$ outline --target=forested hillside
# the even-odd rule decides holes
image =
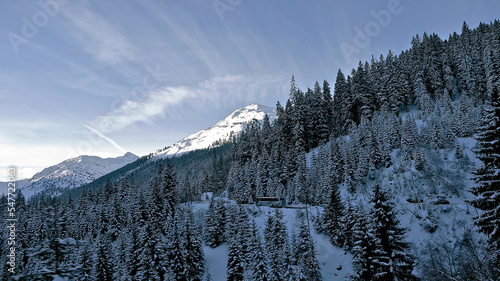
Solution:
[[[40,196],[25,202],[21,193],[17,193],[16,206],[18,216],[16,264],[18,280],[109,280],[212,280],[203,249],[228,246],[225,275],[227,280],[344,280],[336,274],[326,275],[326,265],[337,257],[333,254],[318,262],[317,235],[326,237],[337,250],[353,256],[352,271],[345,275],[352,280],[498,280],[500,262],[499,229],[500,110],[498,96],[500,92],[500,20],[471,29],[465,22],[460,34],[454,33],[444,40],[437,35],[424,33],[413,38],[411,48],[398,54],[391,52],[359,65],[346,75],[339,70],[332,89],[328,81],[317,82],[309,89],[301,90],[292,75],[289,98],[283,106],[279,101],[276,106],[277,120],[251,123],[238,139],[218,147],[163,160],[144,158],[78,190],[56,197]],[[286,227],[282,209],[268,214],[247,205],[262,196],[284,197],[288,204],[301,209],[294,220],[295,228]],[[2,244],[8,241],[6,214],[2,212]],[[212,192],[215,198],[209,202],[192,204],[206,192]],[[7,264],[9,249],[5,244],[2,248],[2,264]],[[10,280],[7,266],[0,268],[1,280]],[[0,204],[5,211],[9,202],[4,195]],[[264,218],[262,229],[254,222]]]

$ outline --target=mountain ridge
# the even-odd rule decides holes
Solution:
[[[46,168],[34,175],[25,185],[22,189],[25,196],[30,197],[43,191],[54,191],[58,189],[73,188],[83,185],[139,159],[135,154],[128,152],[125,155],[114,158],[103,158],[96,156],[83,155],[73,158],[65,160],[58,164]]]
[[[237,136],[246,128],[246,124],[255,119],[261,123],[267,113],[270,121],[276,119],[275,109],[270,107],[258,104],[252,104],[238,109],[234,111],[226,117],[222,119],[212,126],[192,134],[182,139],[176,143],[161,150],[154,154],[155,157],[163,158],[181,154],[195,150],[208,148],[218,141],[225,141],[230,140],[233,136]]]
[[[125,155],[114,158],[103,158],[96,156],[81,155],[70,159],[65,160],[55,165],[46,168],[34,175],[31,179],[27,180],[21,189],[26,197],[30,197],[43,191],[52,194],[58,194],[58,190],[76,188],[92,182],[97,179],[121,168],[139,159],[139,157],[128,151]],[[176,143],[161,150],[153,154],[152,160],[167,158],[173,156],[179,156],[188,152],[213,147],[215,143],[231,140],[231,138],[237,136],[245,129],[247,124],[253,120],[262,121],[267,114],[271,122],[276,118],[275,109],[270,107],[258,104],[252,104],[247,106],[237,109],[227,116],[212,126],[192,134],[182,139]]]

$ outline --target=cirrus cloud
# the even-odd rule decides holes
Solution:
[[[108,114],[104,116],[99,116],[94,122],[96,127],[103,132],[111,132],[118,131],[135,123],[140,121],[147,122],[159,116],[163,115],[167,108],[178,103],[190,94],[187,88],[183,87],[166,87],[164,88],[149,92],[147,97],[144,100],[140,101],[129,100],[125,102],[118,108],[112,111]]]
[[[103,116],[100,116],[94,120],[93,125],[100,131],[106,133],[119,131],[138,122],[152,122],[159,117],[181,119],[191,112],[206,114],[214,110],[220,110],[225,107],[236,108],[267,99],[272,106],[285,93],[288,86],[288,76],[279,74],[243,75],[239,74],[216,77],[200,82],[196,86],[164,87],[147,93],[146,97],[140,100],[128,100],[124,102],[116,109]]]

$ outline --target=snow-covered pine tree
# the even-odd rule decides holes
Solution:
[[[421,111],[424,116],[428,116],[431,114],[434,107],[434,104],[430,94],[427,92],[427,88],[423,80],[423,74],[419,72],[418,74],[417,72],[417,77],[415,83],[415,90],[417,98],[416,103],[419,110],[421,110]]]
[[[456,97],[458,93],[455,81],[456,80],[455,76],[450,67],[449,64],[445,64],[444,69],[444,83],[445,90],[444,92],[448,94],[453,101]]]
[[[230,240],[234,240],[236,236],[240,233],[240,231],[238,227],[238,210],[239,206],[237,205],[232,204],[228,204],[226,211],[227,211],[225,235],[228,239],[228,241]]]
[[[241,248],[243,254],[245,258],[245,261],[248,265],[250,262],[250,254],[251,248],[250,244],[252,239],[251,225],[250,224],[248,215],[244,207],[238,206],[236,220],[237,218],[237,227],[239,235]]]
[[[113,281],[113,267],[111,253],[111,247],[109,239],[106,235],[100,233],[94,242],[94,252],[93,263],[91,273],[93,280],[108,281]]]
[[[311,237],[309,228],[305,221],[304,215],[302,213],[299,217],[299,228],[298,245],[297,247],[299,260],[298,261],[298,265],[308,280],[313,281],[321,281],[322,279],[318,262],[315,255],[315,251],[314,244]]]
[[[345,212],[345,208],[338,187],[334,186],[331,190],[327,206],[325,207],[324,212],[321,217],[321,227],[329,237],[332,244],[341,247],[344,243],[344,237],[342,232],[343,228],[342,223]]]
[[[306,195],[306,199],[304,203],[313,204],[319,204],[319,200],[318,196],[319,188],[321,191],[320,182],[322,173],[318,158],[318,152],[312,152],[310,160],[310,166],[308,170],[308,181],[309,189]]]
[[[261,244],[261,237],[259,231],[255,222],[255,220],[252,220],[251,227],[250,255],[250,269],[252,280],[257,281],[268,281],[267,272],[267,265],[266,256]]]
[[[412,273],[414,264],[413,258],[409,253],[409,245],[405,240],[406,229],[400,227],[393,206],[388,200],[387,195],[381,190],[378,184],[374,188],[374,196],[372,199],[373,206],[370,213],[371,225],[369,232],[372,232],[376,249],[375,249],[372,261],[375,268],[375,280],[414,280],[415,278]]]
[[[300,252],[298,247],[299,247],[298,237],[297,236],[295,232],[295,229],[292,229],[291,232],[290,236],[289,249],[290,256],[289,259],[289,264],[295,266],[297,266],[299,258],[299,254]]]
[[[374,280],[375,275],[375,271],[373,259],[376,250],[375,239],[370,231],[367,215],[359,210],[359,213],[353,227],[353,247],[352,251],[353,257],[353,268],[355,272],[351,278],[351,280],[359,281]]]
[[[245,259],[240,242],[240,234],[238,234],[237,237],[232,237],[229,242],[229,249],[227,265],[227,281],[240,281],[244,280],[244,272],[246,265]]]
[[[141,251],[141,242],[139,238],[139,234],[138,231],[134,231],[135,227],[131,230],[126,232],[126,240],[125,255],[126,253],[125,261],[125,265],[131,277],[137,274],[139,262],[139,258]]]
[[[204,232],[204,239],[206,244],[213,248],[217,247],[224,242],[224,230],[223,225],[225,222],[221,220],[223,215],[219,213],[224,210],[219,206],[219,202],[214,200],[210,200],[209,207],[206,213],[205,220],[206,220]]]
[[[329,136],[332,134],[333,130],[332,124],[333,112],[333,99],[330,86],[326,79],[323,81],[322,90],[322,102],[321,104],[323,111],[326,114],[326,118],[328,130],[328,135],[325,136],[325,140],[328,140]]]
[[[337,73],[336,80],[334,87],[333,106],[333,111],[332,124],[335,137],[344,133],[344,125],[349,117],[348,111],[351,105],[350,98],[346,95],[348,95],[348,87],[345,76],[339,68]]]
[[[442,96],[444,82],[443,77],[444,51],[443,42],[439,36],[434,33],[428,36],[424,31],[422,43],[423,47],[423,64],[425,76],[425,81],[428,86],[431,97],[435,100]]]
[[[130,269],[127,263],[127,235],[128,229],[126,232],[122,231],[115,242],[113,249],[113,257],[114,271],[113,280],[122,281],[129,281],[133,280],[130,274]]]
[[[359,214],[359,210],[353,206],[353,204],[350,199],[347,199],[346,210],[343,218],[342,219],[343,224],[342,225],[342,232],[344,236],[342,240],[344,241],[343,248],[349,251],[353,249],[355,241],[355,229]]]
[[[287,266],[284,260],[284,256],[286,252],[286,249],[288,237],[285,224],[284,224],[282,211],[278,209],[275,209],[274,214],[269,214],[266,223],[266,227],[264,231],[264,235],[266,243],[266,247],[268,255],[268,276],[270,280],[283,280],[284,273]]]
[[[494,47],[495,46],[487,46],[484,51],[485,62],[486,78],[486,82],[487,96],[491,99],[496,91],[497,94],[500,90],[500,50],[498,50],[498,46]],[[495,40],[497,44],[500,43],[500,40]]]
[[[180,228],[180,220],[178,212],[176,212],[174,220],[170,224],[170,228],[168,232],[167,238],[166,255],[168,263],[168,270],[170,275],[176,280],[186,280],[186,272],[185,251],[184,246],[181,240],[179,226]]]
[[[161,181],[160,186],[161,194],[163,194],[163,202],[164,217],[168,217],[173,218],[175,211],[175,207],[179,201],[179,196],[177,188],[176,177],[172,166],[167,162],[161,175]]]
[[[153,229],[152,223],[148,221],[140,230],[139,237],[140,241],[142,241],[142,244],[139,250],[139,261],[137,274],[135,275],[135,279],[144,281],[149,280],[162,280],[163,272],[163,257],[157,250],[160,245],[159,244],[163,242],[160,237],[159,233],[160,229]]]
[[[77,277],[79,281],[89,281],[93,280],[91,273],[92,272],[92,268],[93,260],[92,253],[90,249],[90,239],[86,239],[86,241],[82,243],[80,243],[78,251],[78,266],[80,267],[77,273]],[[117,278],[113,280],[123,280],[118,278]]]
[[[328,139],[330,134],[331,106],[332,108],[330,90],[328,84],[325,79],[324,84],[323,82],[324,87],[326,82],[326,91],[324,94],[318,82],[315,83],[314,88],[313,103],[311,115],[315,124],[314,132],[314,136],[315,140],[311,143],[312,147],[316,147],[321,144],[325,143]]]
[[[477,157],[484,163],[475,172],[475,180],[477,184],[471,191],[478,197],[470,202],[471,204],[482,211],[476,218],[475,221],[480,230],[488,235],[488,240],[492,258],[492,267],[496,276],[500,276],[500,271],[497,269],[500,268],[500,107],[499,94],[496,90],[492,95],[492,107],[488,109],[488,113],[483,122],[484,124],[477,137],[480,148],[476,151]]]
[[[196,226],[193,221],[193,217],[192,210],[188,209],[186,216],[185,228],[184,230],[185,234],[184,245],[185,252],[186,273],[186,277],[188,281],[201,281],[204,273],[204,263],[205,259],[203,250]]]
[[[327,160],[329,171],[330,176],[333,184],[339,184],[343,181],[344,167],[344,159],[342,154],[340,150],[340,144],[341,146],[340,140],[331,137],[330,141],[328,158]]]
[[[415,122],[415,120],[410,116],[411,117],[407,118],[403,124],[402,128],[401,141],[401,148],[402,156],[403,160],[409,160],[411,159],[416,148],[417,138],[417,128]]]
[[[290,84],[289,98],[287,102],[286,111],[288,111],[291,123],[289,127],[293,141],[295,149],[298,151],[308,151],[307,142],[307,125],[308,125],[306,113],[305,97],[303,92],[297,87],[294,76],[292,76]]]
[[[159,165],[155,177],[151,181],[147,190],[146,188],[146,202],[145,202],[148,213],[148,220],[153,224],[153,228],[161,229],[163,234],[165,234],[165,230],[163,226],[164,222],[169,218],[169,205],[165,201],[169,195],[164,192],[167,192],[166,185],[162,184],[162,165]]]
[[[307,280],[305,276],[302,271],[302,268],[298,264],[299,259],[295,257],[298,255],[298,248],[293,246],[297,244],[292,241],[286,245],[285,252],[283,259],[285,267],[286,267],[284,271],[282,280],[287,281]],[[296,239],[295,235],[292,230],[292,234],[291,236],[292,240]],[[303,277],[305,279],[299,279]]]
[[[306,156],[304,151],[297,156],[298,168],[297,172],[293,179],[293,183],[291,183],[295,185],[295,198],[299,201],[305,203],[307,198],[310,191],[310,187],[307,177],[308,171],[306,163]]]
[[[366,69],[360,60],[357,69],[352,71],[352,81],[351,90],[355,95],[355,105],[352,110],[353,115],[355,123],[359,125],[362,116],[367,118],[371,118],[375,108],[375,94],[372,90],[370,83],[369,84],[370,78],[369,74]]]

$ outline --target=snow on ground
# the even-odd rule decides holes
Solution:
[[[311,233],[315,246],[317,260],[318,260],[323,278],[323,280],[328,281],[344,280],[347,275],[352,273],[352,255],[345,253],[342,249],[335,247],[329,242],[327,237],[321,234],[317,234],[314,229],[312,220],[312,216],[317,214],[317,209],[314,207],[309,210]],[[282,208],[283,213],[289,236],[293,230],[298,233],[296,220],[297,212],[305,212],[305,209],[294,209]],[[253,207],[259,210],[260,214],[255,218],[256,222],[260,229],[262,237],[266,219],[268,215],[274,212],[274,208],[266,207]],[[341,267],[341,270],[336,269]]]
[[[222,280],[226,280],[226,269],[228,254],[228,246],[226,243],[216,248],[212,248],[204,245],[203,249],[205,253],[205,264],[207,269],[211,276],[214,281]]]
[[[419,171],[412,167],[401,170],[402,161],[400,150],[395,150],[390,154],[394,164],[390,167],[382,169],[378,177],[381,184],[389,189],[401,227],[407,228],[406,240],[413,245],[411,252],[415,257],[425,257],[428,243],[446,244],[451,247],[463,239],[465,232],[471,232],[476,239],[484,240],[485,236],[474,231],[473,218],[478,212],[465,201],[473,197],[468,190],[476,184],[472,179],[471,166],[482,165],[473,152],[477,142],[472,138],[459,138],[458,142],[461,146],[464,154],[468,158],[466,167],[456,158],[454,149],[429,150],[425,149],[420,150],[426,155],[428,166],[427,171]],[[318,260],[324,281],[345,280],[346,276],[353,273],[352,264],[352,255],[332,245],[324,235],[315,233],[311,219],[311,234],[314,241]],[[224,280],[226,267],[228,249],[226,243],[216,249],[205,248],[208,268],[214,280]],[[249,211],[250,219],[255,219],[264,243],[263,232],[267,216],[275,210],[269,207],[257,207],[247,203],[244,207]],[[345,185],[340,185],[341,194],[344,199],[350,198],[354,204],[368,210],[370,205],[371,192],[359,192],[354,195],[348,192]],[[306,211],[301,209],[282,208],[289,236],[296,228],[296,213]],[[200,202],[193,205],[196,212],[208,208],[208,202]],[[310,219],[322,211],[322,207],[310,207],[309,215]],[[406,200],[413,197],[419,198],[421,202],[411,203]],[[317,149],[305,155],[309,163],[313,153],[317,153]],[[435,204],[439,200],[446,200],[449,204]],[[452,191],[454,187],[458,188],[456,192]],[[305,207],[299,204],[295,207]],[[418,275],[418,266],[415,271]]]
[[[353,273],[352,268],[352,255],[337,247],[335,247],[329,242],[327,237],[321,234],[317,234],[313,227],[313,222],[310,221],[311,234],[315,245],[316,255],[324,281],[330,281],[345,280],[345,277]],[[228,245],[225,243],[214,249],[204,245],[206,265],[211,275],[213,280],[225,280],[226,276],[226,268],[228,252]],[[264,242],[263,230],[265,229],[265,222],[268,215],[274,213],[274,208],[266,207],[257,207],[251,204],[242,205],[247,209],[250,215],[250,219],[254,219],[260,231],[263,244]],[[285,223],[287,227],[288,235],[291,235],[293,229],[298,234],[296,216],[297,212],[305,212],[305,209],[296,209],[282,208]],[[208,202],[198,202],[193,204],[193,211],[198,212],[204,209],[208,209]],[[317,213],[320,208],[312,207],[309,211],[309,216],[311,220]]]

